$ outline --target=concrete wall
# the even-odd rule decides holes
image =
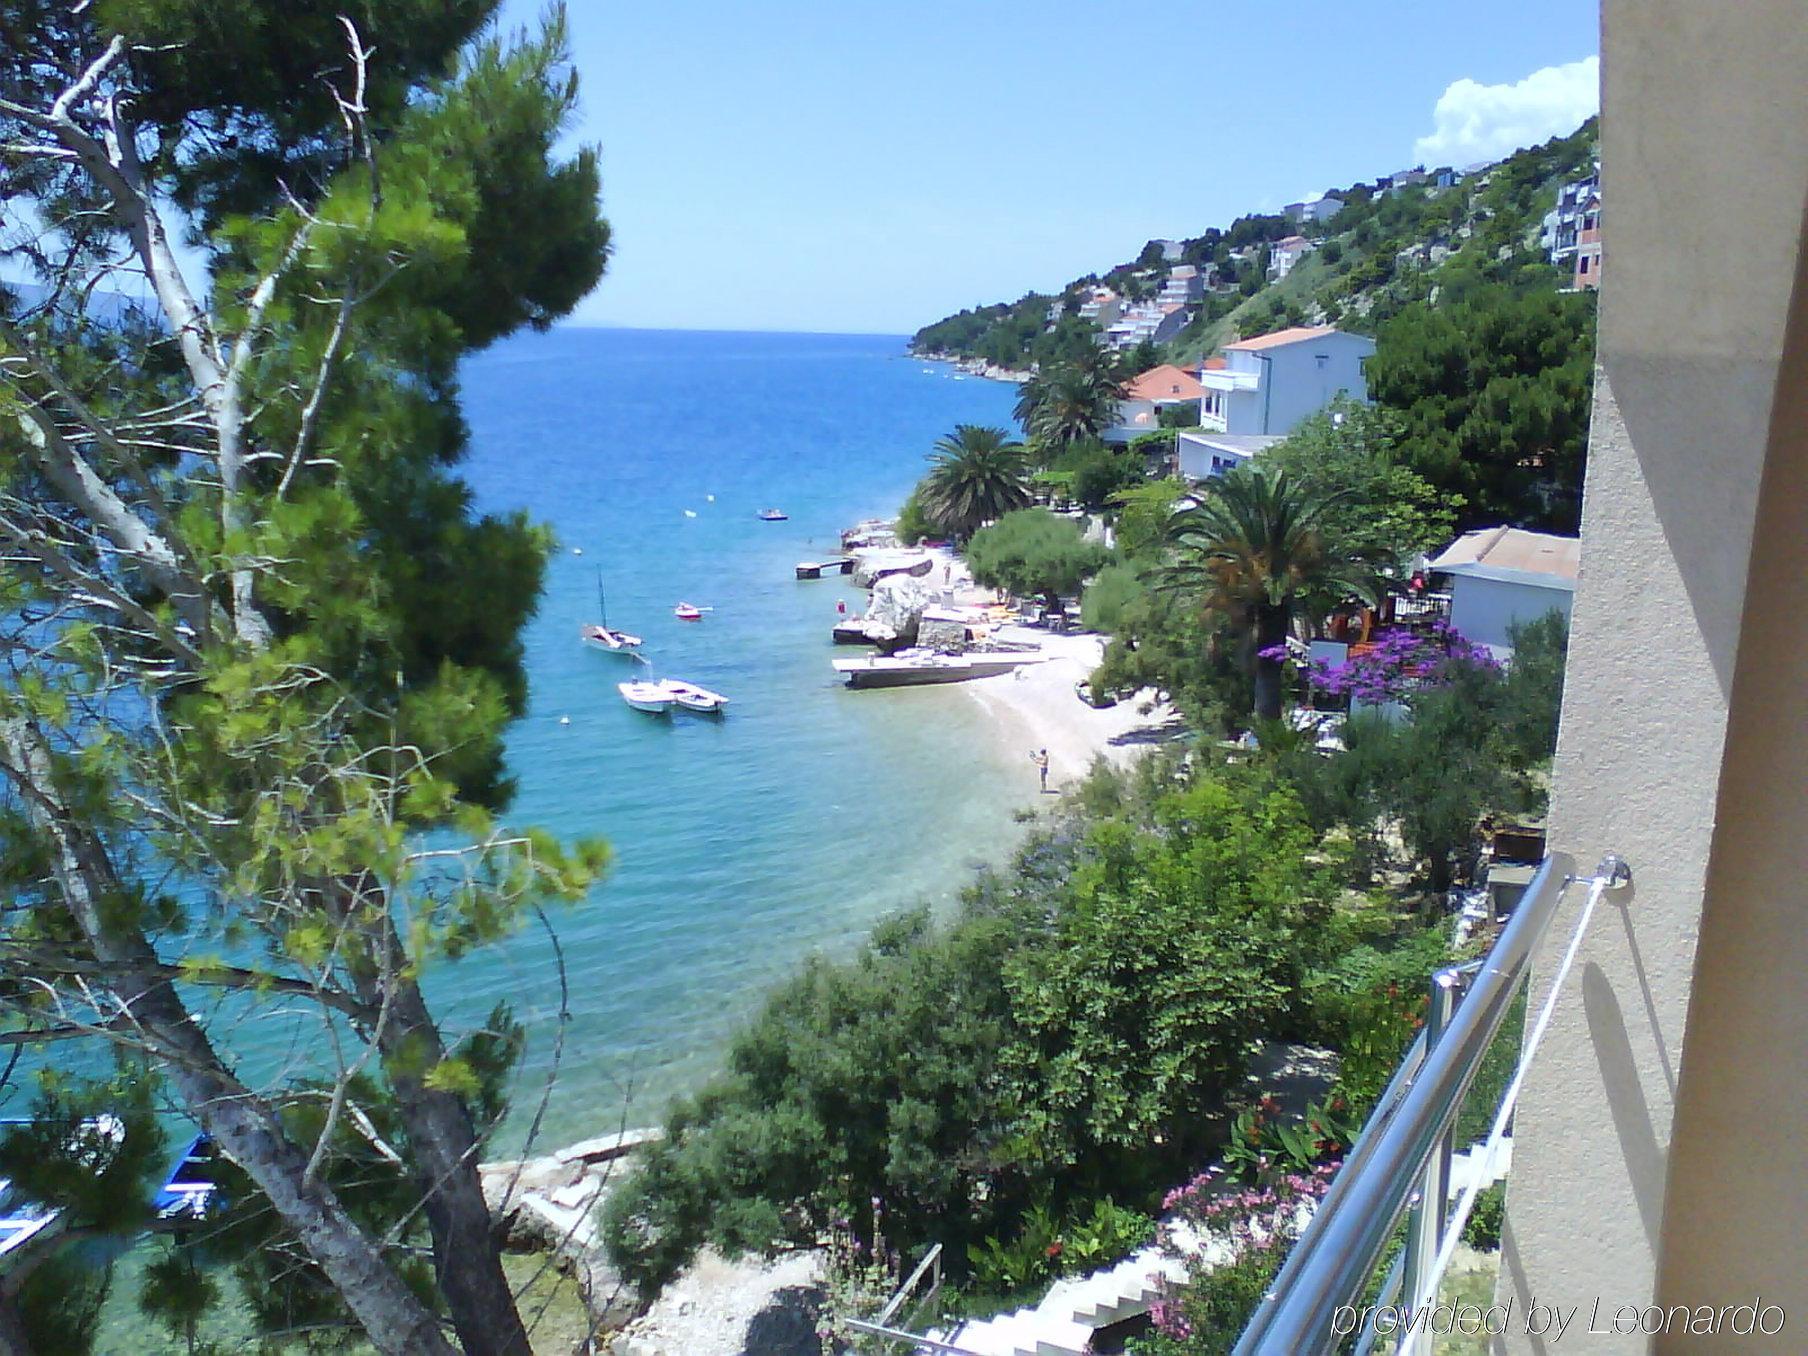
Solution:
[[[1452,581],[1451,625],[1467,639],[1485,645],[1500,653],[1512,649],[1509,633],[1513,625],[1538,620],[1552,611],[1559,611],[1568,618],[1573,596],[1569,590],[1527,583],[1457,575]]]
[[[1620,851],[1636,872],[1629,902],[1602,905],[1528,1083],[1519,1113],[1502,1272],[1503,1294],[1609,1314],[1617,1304],[1738,1304],[1758,1293],[1785,1308],[1788,1324],[1777,1337],[1708,1342],[1700,1336],[1587,1335],[1564,1344],[1588,1351],[1808,1351],[1808,900],[1801,849],[1808,840],[1808,520],[1807,330],[1800,273],[1808,182],[1808,31],[1799,1],[1604,0],[1602,162],[1607,272],[1601,294],[1599,370],[1583,512],[1583,554],[1550,819],[1552,842],[1583,857]],[[1568,900],[1541,958],[1536,997],[1566,939],[1578,901]],[[1546,1353],[1552,1341],[1514,1332],[1508,1350]],[[1737,253],[1709,247],[1730,232],[1744,243]]]

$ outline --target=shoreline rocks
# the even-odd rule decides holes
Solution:
[[[608,1261],[597,1227],[597,1212],[611,1187],[628,1169],[626,1160],[638,1149],[664,1137],[658,1129],[635,1129],[579,1141],[537,1158],[482,1163],[477,1170],[487,1206],[503,1226],[508,1247],[522,1251],[552,1253],[578,1280],[600,1331],[619,1329],[640,1311],[636,1296]]]

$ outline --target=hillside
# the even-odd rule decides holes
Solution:
[[[1010,369],[1043,363],[1078,343],[1097,342],[1101,331],[1079,311],[1094,289],[1104,286],[1131,304],[1159,295],[1176,266],[1185,263],[1212,275],[1213,285],[1187,307],[1187,324],[1161,345],[1164,360],[1195,360],[1228,342],[1292,325],[1329,323],[1368,334],[1406,305],[1428,297],[1453,301],[1478,283],[1497,282],[1528,290],[1556,289],[1568,280],[1546,262],[1538,243],[1541,224],[1562,183],[1585,174],[1597,154],[1597,120],[1591,119],[1575,133],[1520,152],[1470,175],[1433,170],[1427,182],[1377,191],[1377,184],[1359,183],[1334,192],[1346,204],[1330,221],[1296,221],[1284,215],[1248,215],[1180,242],[1178,251],[1151,241],[1133,261],[1071,281],[1059,290],[963,311],[920,329],[911,341],[912,351],[975,359]],[[1280,280],[1268,279],[1273,245],[1298,234],[1316,245]],[[1456,181],[1440,188],[1440,176]]]

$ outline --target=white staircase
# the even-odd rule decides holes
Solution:
[[[1170,1220],[1164,1229],[1180,1256],[1152,1243],[1111,1267],[1087,1275],[1056,1280],[1039,1304],[989,1319],[965,1321],[947,1332],[931,1331],[927,1336],[976,1356],[1086,1356],[1095,1331],[1147,1313],[1168,1284],[1177,1284],[1190,1275],[1229,1261],[1232,1247],[1224,1238],[1200,1235],[1186,1224]],[[1505,1137],[1490,1154],[1486,1141],[1452,1155],[1449,1189],[1453,1195],[1477,1180],[1483,1188],[1505,1178],[1511,1165],[1512,1140]]]
[[[1111,1267],[1087,1275],[1057,1280],[1039,1304],[990,1319],[964,1322],[947,1335],[929,1334],[977,1356],[1084,1356],[1097,1330],[1146,1313],[1163,1292],[1164,1283],[1178,1283],[1190,1272],[1228,1260],[1230,1246],[1220,1238],[1202,1238],[1184,1225],[1170,1226],[1170,1238],[1186,1255],[1183,1260],[1152,1243]]]

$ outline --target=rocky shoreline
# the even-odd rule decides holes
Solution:
[[[610,1262],[599,1233],[599,1213],[610,1191],[626,1178],[636,1151],[663,1138],[658,1129],[630,1129],[577,1142],[540,1157],[483,1163],[478,1168],[487,1204],[501,1225],[509,1251],[543,1255],[578,1284],[596,1339],[588,1349],[620,1356],[817,1356],[816,1314],[821,1297],[822,1253],[804,1249],[772,1258],[726,1259],[708,1248],[647,1306]]]
[[[928,352],[909,350],[909,356],[922,361],[946,363],[954,366],[965,374],[987,379],[1014,384],[1021,384],[1027,381],[1035,374],[1027,369],[1011,369],[959,354],[936,351]]]

